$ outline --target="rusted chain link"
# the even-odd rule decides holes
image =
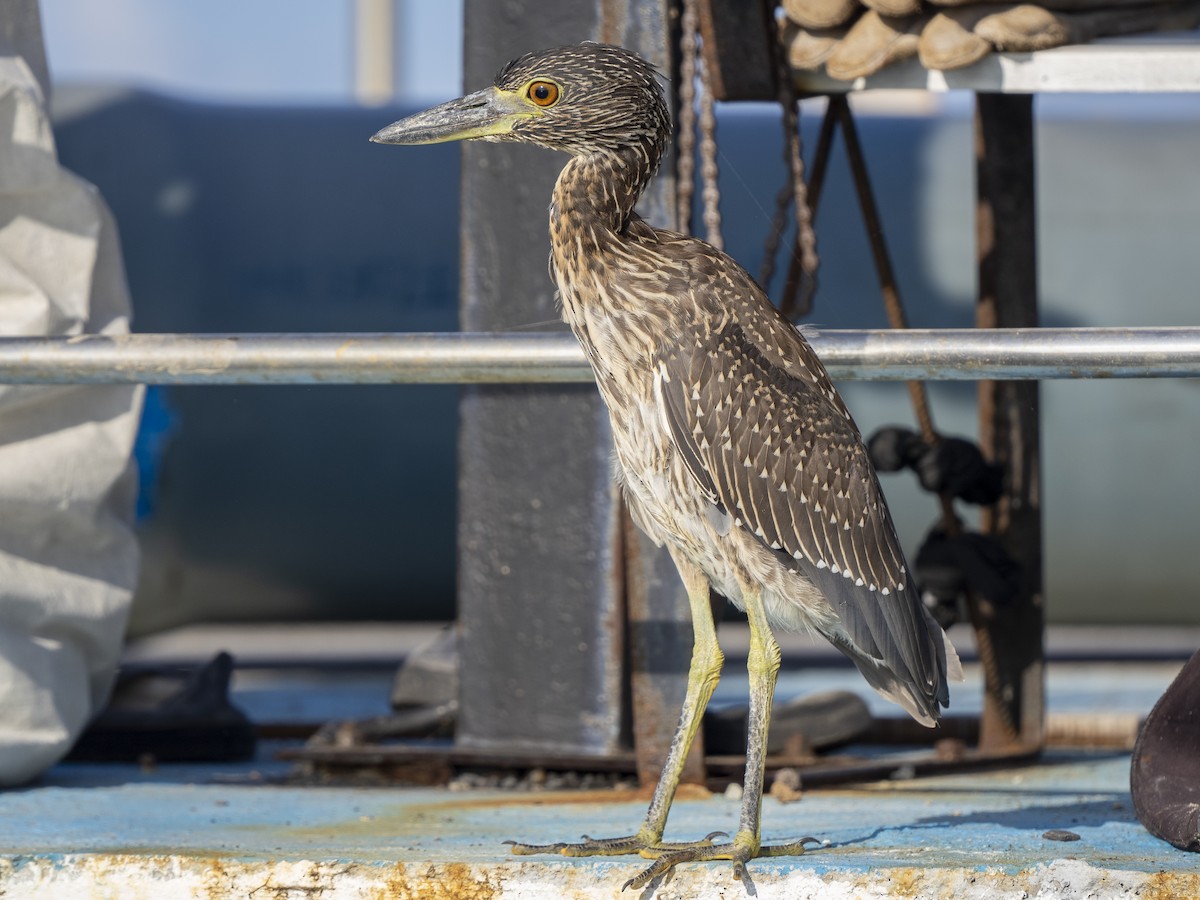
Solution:
[[[761,282],[766,289],[774,273],[775,258],[788,207],[794,207],[796,227],[788,276],[778,305],[789,318],[800,318],[809,315],[817,283],[816,278],[819,264],[813,220],[816,205],[811,203],[806,182],[799,126],[799,103],[783,47],[773,26],[774,39],[772,45],[784,137],[783,157],[788,173],[787,181],[776,197],[776,212],[765,249]]]
[[[837,120],[832,108],[827,106],[821,125],[809,175],[807,188],[808,202],[811,212],[811,218],[815,220],[819,207],[833,142]],[[793,251],[789,264],[787,276],[782,295],[783,301],[780,308],[784,315],[794,320],[811,311],[809,310],[798,310],[793,299],[799,296],[798,285],[805,279],[802,254]]]
[[[697,0],[684,0],[681,24],[678,128],[676,176],[676,227],[681,233],[691,234],[692,211],[694,192],[695,162],[695,91],[698,25]]]
[[[778,250],[791,208],[794,197],[794,191],[789,183],[780,188],[775,197],[775,208],[770,227],[764,241],[763,254],[758,276],[758,281],[764,290],[770,293],[770,284],[774,277]],[[782,310],[785,302],[782,298],[779,305]]]
[[[701,86],[700,101],[700,143],[703,213],[707,242],[718,249],[725,249],[721,229],[719,174],[717,154],[715,105],[711,87],[710,72],[702,60],[698,60]],[[691,4],[697,0],[687,0]]]
[[[710,75],[698,51],[700,40],[698,29],[698,0],[683,0],[680,46],[681,52],[679,96],[677,186],[677,218],[681,232],[690,234],[694,191],[697,83],[699,81],[699,123],[703,213],[706,240],[716,248],[723,249],[724,245],[721,230],[719,175],[717,156],[715,106],[710,83]]]

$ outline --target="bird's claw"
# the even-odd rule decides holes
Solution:
[[[597,839],[584,834],[577,843],[562,842],[541,845],[523,843],[511,840],[503,841],[510,846],[514,855],[533,855],[547,853],[575,857],[631,855],[640,855],[650,858],[656,858],[666,853],[685,850],[696,847],[711,847],[717,838],[728,838],[727,832],[715,831],[694,842],[664,842],[639,835]]]
[[[578,843],[526,844],[510,840],[503,842],[512,847],[513,855],[530,855],[548,853],[574,857],[631,855],[636,854],[655,860],[650,866],[623,884],[622,890],[642,888],[655,879],[672,871],[679,863],[697,861],[732,860],[735,879],[742,879],[745,875],[745,864],[750,858],[804,855],[809,843],[820,845],[821,841],[811,836],[784,844],[762,846],[746,832],[730,840],[727,832],[713,831],[700,840],[689,842],[664,842],[637,835],[600,839],[584,835]],[[716,839],[726,839],[728,843],[716,844]]]
[[[512,851],[513,855],[533,855],[549,853],[557,853],[569,845],[562,842],[542,845],[528,844],[506,839],[503,843],[512,847]]]
[[[745,878],[745,863],[754,858],[781,856],[795,856],[805,854],[808,842],[820,846],[820,841],[813,837],[805,837],[796,841],[778,845],[758,846],[756,841],[735,839],[729,843],[720,845],[700,842],[682,848],[656,853],[654,863],[637,875],[624,883],[622,890],[643,888],[655,879],[668,874],[680,863],[698,861],[729,860],[733,862],[733,876],[739,880]],[[721,834],[717,832],[709,837]],[[642,855],[651,855],[644,851]]]
[[[762,846],[759,850],[757,857],[795,856],[802,855],[807,851],[806,844],[811,843],[818,847],[826,843],[819,839],[811,836],[807,836],[784,844]]]
[[[510,840],[503,842],[512,847],[513,855],[533,855],[547,853],[574,857],[630,855],[639,853],[652,844],[635,835],[603,839],[595,839],[583,834],[579,842],[560,842],[549,844],[528,844]]]

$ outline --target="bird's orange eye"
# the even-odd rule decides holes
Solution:
[[[558,101],[560,94],[559,88],[554,82],[539,80],[530,83],[526,92],[530,100],[535,104],[544,108],[552,106]]]

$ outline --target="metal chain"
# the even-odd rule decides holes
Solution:
[[[679,97],[677,184],[677,218],[680,231],[690,235],[694,191],[696,112],[696,81],[698,76],[700,84],[699,99],[700,110],[699,119],[703,214],[707,241],[719,250],[724,248],[719,207],[720,195],[718,179],[715,108],[709,73],[698,52],[700,40],[698,31],[698,0],[683,0],[680,46],[681,50]]]
[[[681,25],[678,132],[676,175],[676,205],[677,227],[682,234],[691,234],[692,211],[694,191],[695,163],[694,155],[696,119],[695,112],[695,91],[698,19],[697,0],[684,0]]]
[[[777,26],[772,19],[772,44],[778,90],[778,99],[783,111],[783,125],[785,140],[784,159],[788,169],[792,200],[795,209],[796,231],[789,274],[780,303],[781,308],[786,308],[793,317],[802,317],[810,314],[817,283],[817,272],[819,265],[813,221],[814,210],[810,203],[808,187],[806,183],[799,124],[799,101]]]
[[[708,243],[720,250],[724,249],[721,227],[719,176],[717,157],[715,104],[711,87],[710,72],[702,59],[697,59],[697,65],[700,75],[701,90],[700,97],[700,149],[703,205],[703,218]],[[687,0],[688,5],[694,5],[697,0]]]
[[[777,30],[773,28],[773,56],[775,64],[775,81],[779,86],[779,99],[784,130],[784,162],[787,167],[787,182],[775,195],[775,213],[763,248],[762,267],[758,273],[758,281],[767,289],[775,274],[775,258],[778,254],[788,208],[796,209],[796,237],[792,245],[792,258],[778,307],[790,318],[802,318],[812,312],[812,297],[816,292],[817,253],[816,248],[816,234],[812,228],[812,218],[815,214],[815,198],[809,198],[809,186],[805,184],[804,159],[800,146],[799,102],[784,48]]]
[[[788,179],[789,183],[780,188],[775,197],[775,208],[770,227],[764,242],[762,261],[759,269],[758,282],[766,292],[770,293],[770,284],[774,277],[779,244],[782,238],[787,219],[795,194]]]
[[[811,167],[808,174],[807,197],[810,214],[810,219],[814,220],[820,207],[820,200],[831,154],[836,124],[836,118],[831,107],[827,106],[819,131]],[[809,314],[811,310],[811,294],[804,309],[799,308],[801,293],[797,287],[807,278],[804,271],[802,255],[798,253],[794,244],[781,297],[780,310],[789,319],[795,320]],[[815,290],[815,276],[811,276],[812,284]]]
[[[799,117],[799,104],[790,88],[790,98],[785,106],[784,125],[789,135],[788,147],[789,163],[797,215],[797,238],[794,252],[798,252],[803,271],[808,276],[804,284],[800,286],[798,305],[807,313],[811,308],[811,302],[817,286],[817,272],[819,265],[812,211],[809,201],[802,154]]]

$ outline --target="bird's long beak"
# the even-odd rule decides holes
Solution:
[[[371,142],[403,145],[424,144],[483,138],[497,138],[510,133],[514,124],[522,119],[535,117],[540,111],[520,98],[518,94],[491,87],[415,114],[385,127],[370,138]]]

